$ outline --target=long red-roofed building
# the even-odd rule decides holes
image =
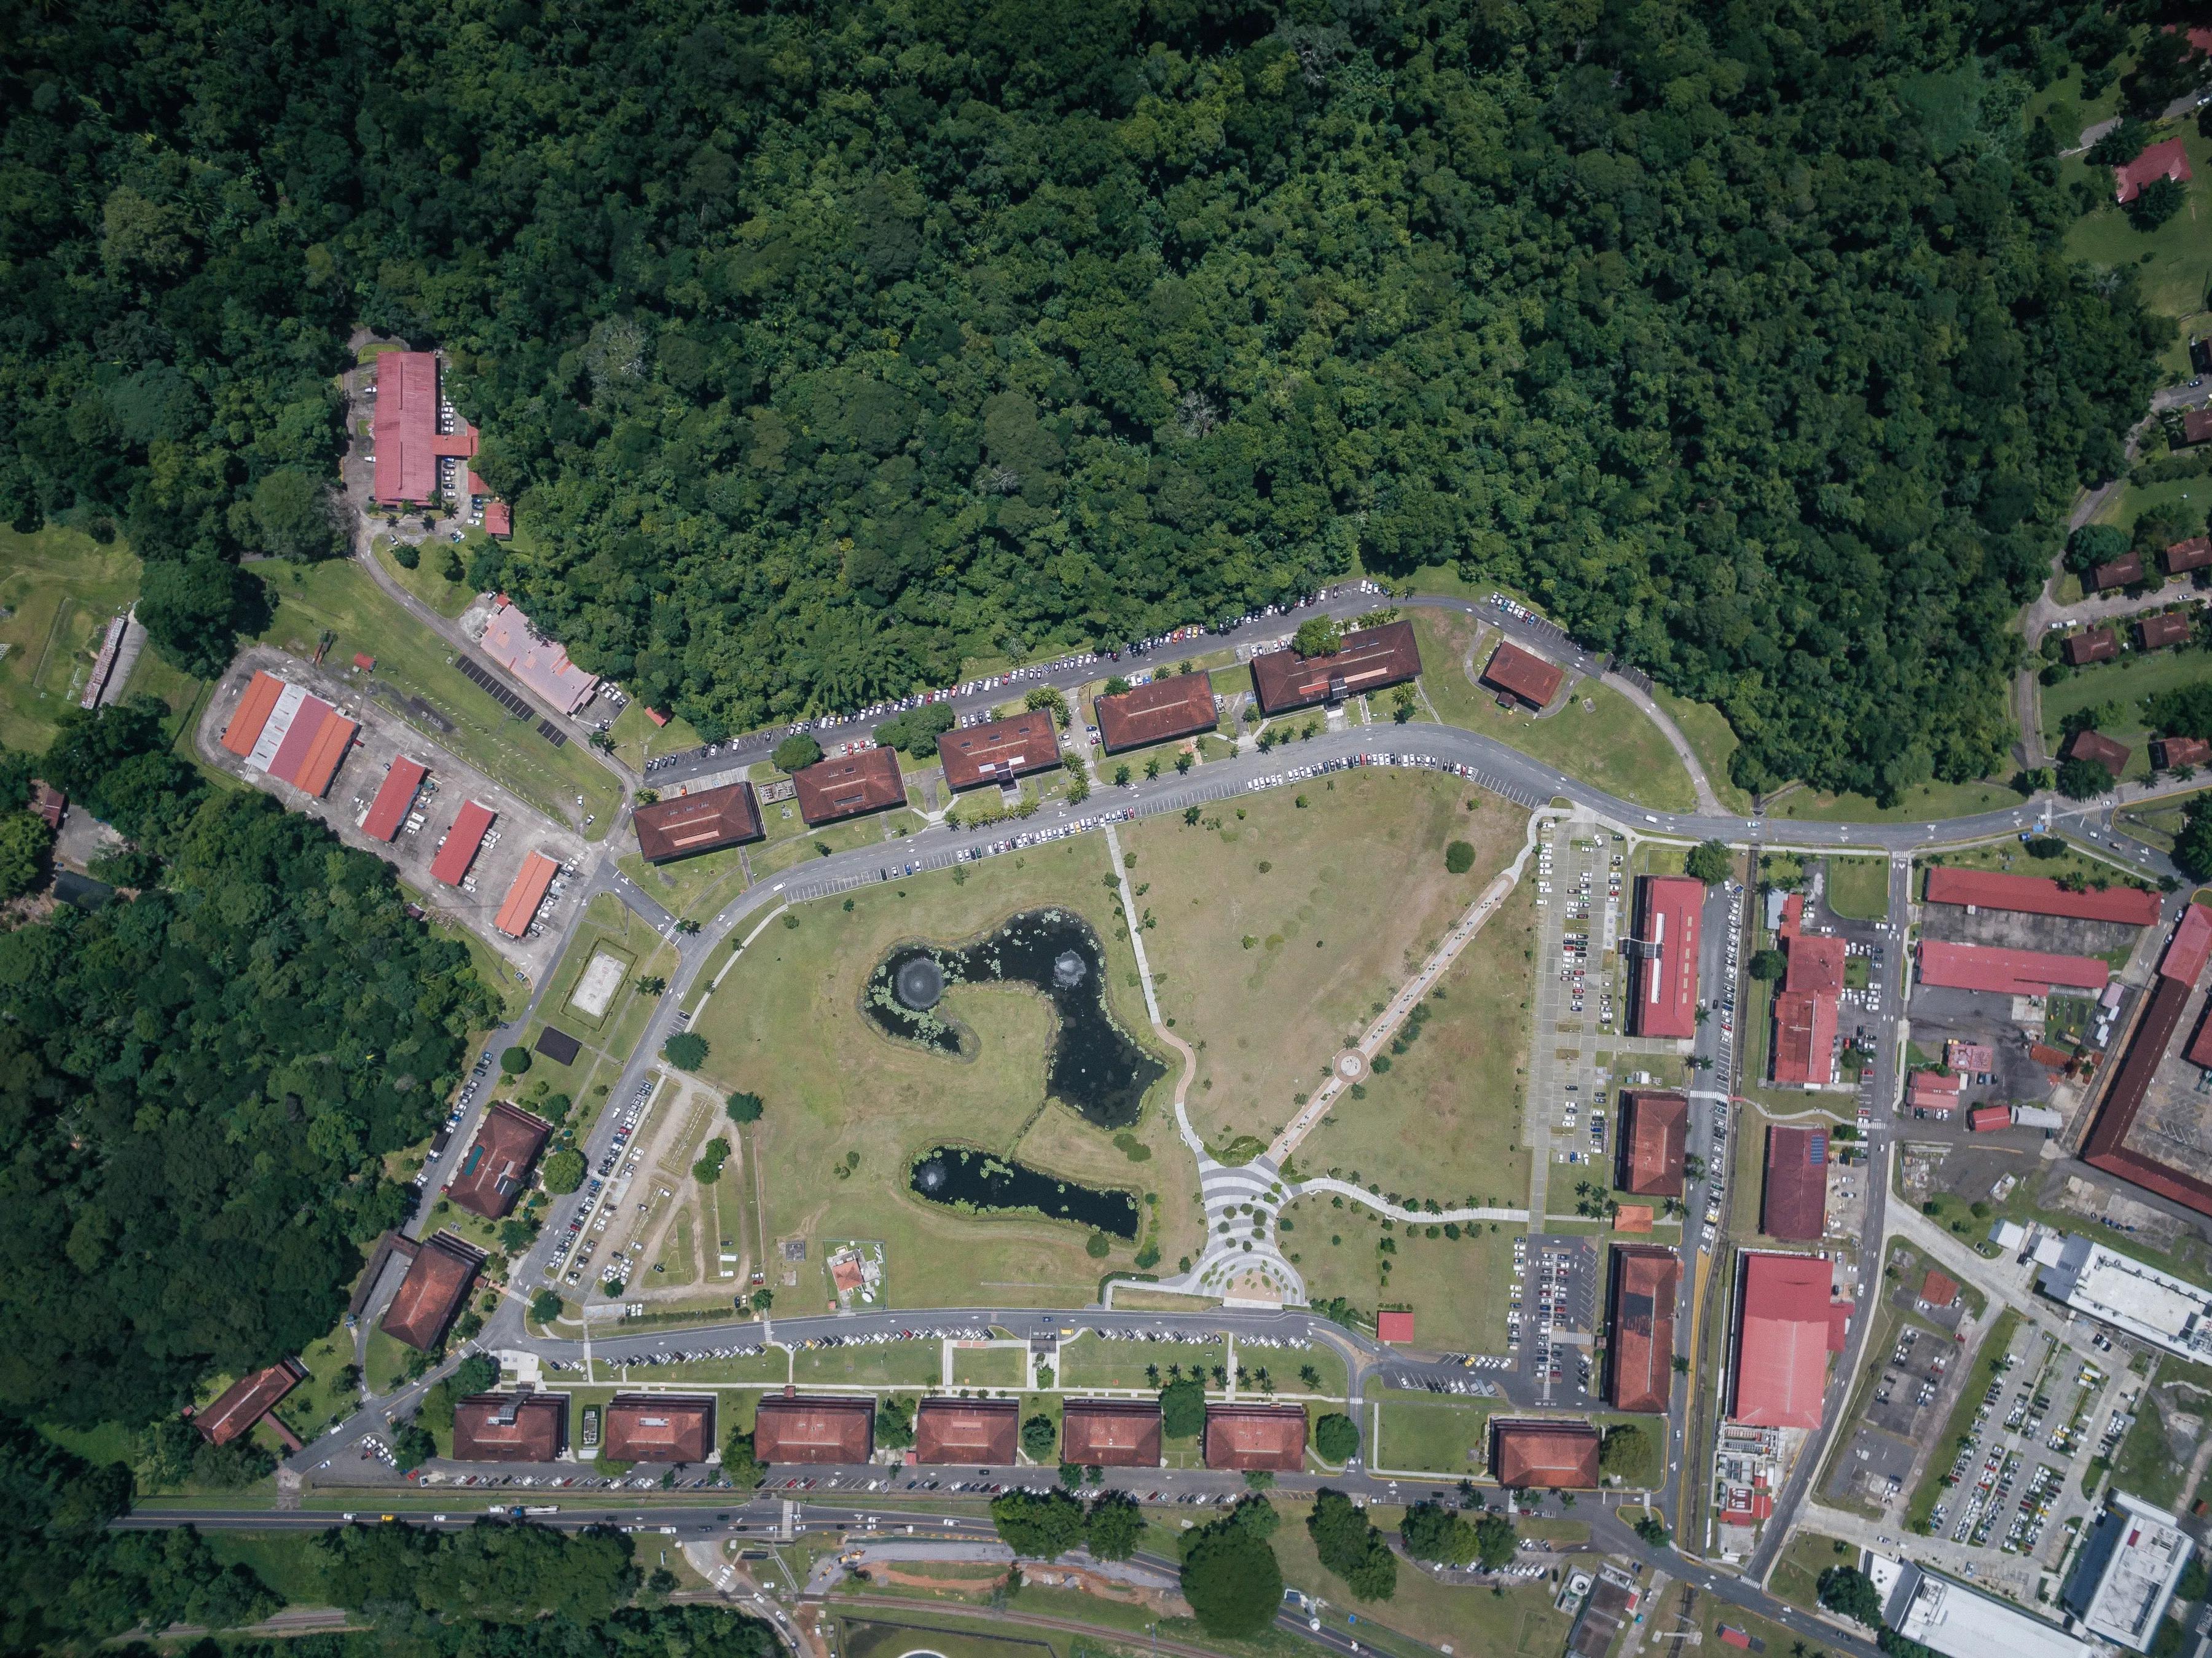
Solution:
[[[561,866],[558,861],[542,853],[532,851],[526,858],[495,917],[495,927],[511,937],[519,938],[525,936]]]
[[[1924,896],[1929,902],[2087,920],[2118,922],[2137,926],[2155,924],[2159,914],[2159,895],[2136,887],[2117,884],[2103,890],[2069,890],[2051,878],[1942,865],[1929,870]]]
[[[896,807],[905,804],[906,793],[896,750],[879,745],[854,754],[827,758],[792,775],[802,820],[811,827]]]
[[[386,842],[393,841],[406,818],[422,784],[428,773],[426,766],[404,755],[395,755],[362,826],[365,836]]]
[[[438,495],[438,457],[434,446],[439,418],[439,367],[437,356],[430,352],[392,351],[380,354],[375,361],[376,404],[371,428],[375,456],[371,496],[385,504],[427,504]]]
[[[485,835],[497,817],[492,810],[472,800],[465,803],[447,833],[433,861],[430,872],[435,880],[458,887],[467,875]]]
[[[1270,715],[1367,694],[1418,677],[1422,665],[1412,623],[1401,620],[1345,633],[1335,653],[1304,658],[1292,647],[1254,656],[1249,664],[1256,697],[1264,714]]]
[[[1832,1302],[1831,1266],[1815,1256],[1747,1253],[1743,1258],[1730,1419],[1744,1425],[1817,1430],[1821,1423],[1828,1355],[1843,1351],[1847,1308]]]
[[[1588,1490],[1598,1487],[1601,1436],[1589,1422],[1553,1419],[1510,1419],[1492,1418],[1490,1424],[1492,1473],[1502,1486],[1516,1489]]]
[[[566,1445],[568,1398],[565,1394],[533,1392],[481,1394],[459,1401],[454,1407],[453,1458],[461,1461],[546,1463],[557,1460]]]
[[[1304,1406],[1243,1403],[1212,1403],[1206,1406],[1203,1439],[1206,1467],[1216,1470],[1297,1472],[1304,1468],[1307,1438],[1307,1416]]]
[[[1695,1034],[1698,982],[1697,946],[1698,921],[1705,891],[1703,882],[1686,877],[1646,877],[1638,878],[1635,916],[1636,957],[1629,1012],[1630,1034],[1641,1036],[1688,1038]]]
[[[1018,1406],[1016,1400],[955,1399],[926,1399],[919,1405],[915,1419],[915,1461],[927,1465],[971,1464],[980,1467],[1002,1467],[1014,1465],[1018,1441]]]
[[[281,678],[257,670],[246,687],[221,740],[226,750],[242,758],[247,766],[291,784],[312,797],[323,796],[358,732],[358,724],[337,713],[330,703]]]
[[[1814,1242],[1825,1232],[1827,1166],[1826,1131],[1784,1125],[1769,1126],[1760,1230],[1769,1236],[1796,1242]]]
[[[1680,1197],[1683,1192],[1689,1105],[1686,1096],[1670,1091],[1637,1090],[1622,1092],[1617,1178],[1620,1189],[1641,1196]]]
[[[191,1418],[192,1425],[212,1444],[225,1445],[249,1430],[302,1380],[302,1372],[294,1361],[286,1361],[242,1377]]]
[[[1109,753],[1161,742],[1200,735],[1215,730],[1218,717],[1209,675],[1200,672],[1160,677],[1123,693],[1097,695],[1093,705],[1103,747]]]
[[[764,1464],[836,1464],[867,1462],[872,1454],[875,1406],[872,1398],[851,1396],[801,1396],[787,1388],[782,1394],[764,1395],[757,1405],[754,1439],[756,1457]]]
[[[2130,1144],[2153,1078],[2166,1056],[2196,987],[2212,957],[2212,912],[2193,902],[2186,906],[2161,957],[2153,993],[2136,1019],[2122,1061],[2109,1075],[2095,1120],[2081,1151],[2083,1162],[2203,1214],[2212,1214],[2212,1182]],[[2212,1071],[2212,1010],[2207,1010],[2182,1053],[2185,1060],[2202,1068]]]
[[[2100,959],[1925,939],[1917,947],[1921,985],[2018,996],[2045,997],[2056,988],[2101,992],[2111,977],[2109,965]]]
[[[653,1394],[626,1394],[615,1396],[605,1407],[601,1456],[633,1463],[694,1464],[704,1461],[714,1447],[715,1402],[714,1397]]]
[[[1605,1397],[1617,1411],[1664,1412],[1668,1406],[1672,1385],[1675,1307],[1680,1277],[1680,1262],[1672,1249],[1656,1246],[1615,1245],[1613,1252],[1607,1343],[1605,1364]]]
[[[1163,1426],[1160,1406],[1153,1400],[1083,1399],[1066,1400],[1063,1409],[1061,1461],[1079,1466],[1158,1467],[1162,1461]]]
[[[1786,991],[1775,996],[1772,1005],[1771,1078],[1778,1085],[1819,1088],[1834,1081],[1834,1054],[1838,1026],[1839,1001],[1834,995]]]

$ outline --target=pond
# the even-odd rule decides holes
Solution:
[[[1129,1242],[1138,1236],[1139,1209],[1135,1199],[1127,1192],[1089,1187],[969,1148],[940,1146],[917,1157],[909,1181],[914,1192],[931,1201],[981,1212],[1030,1212],[1051,1219],[1065,1219]]]
[[[973,1056],[977,1041],[970,1029],[945,1017],[939,1005],[945,990],[963,984],[1013,983],[1027,985],[1051,1000],[1057,1019],[1047,1060],[1046,1091],[1103,1129],[1124,1128],[1138,1121],[1142,1098],[1165,1069],[1116,1023],[1106,1005],[1104,950],[1097,936],[1079,915],[1058,908],[1018,914],[977,943],[959,950],[927,942],[902,944],[884,959],[869,979],[861,1001],[867,1014],[884,1033],[949,1056]]]

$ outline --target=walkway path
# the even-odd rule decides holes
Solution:
[[[1695,750],[1674,720],[1646,691],[1618,672],[1607,671],[1601,682],[1624,696],[1644,713],[1671,744],[1689,775],[1699,811],[1720,815],[1727,810],[1717,794]]]

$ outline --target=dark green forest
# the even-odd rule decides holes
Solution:
[[[129,536],[172,605],[221,620],[227,560],[299,548],[297,473],[328,477],[343,442],[333,382],[357,327],[448,350],[458,399],[485,431],[482,474],[517,505],[520,537],[474,574],[505,583],[584,661],[709,734],[955,679],[965,657],[1125,639],[1293,595],[1356,567],[1386,574],[1440,563],[1528,591],[1577,635],[1727,710],[1743,784],[1796,777],[1881,793],[1998,764],[2008,616],[2041,580],[2075,488],[2112,474],[2153,379],[2151,327],[2128,282],[2067,265],[2057,133],[2021,120],[2025,99],[2079,61],[2106,77],[2153,1],[1706,0],[826,0],[812,4],[520,0],[92,0],[15,14],[0,69],[0,504],[18,525],[56,519]],[[2130,95],[2147,107],[2188,69],[2168,64]]]
[[[437,939],[408,915],[391,868],[261,793],[211,790],[167,745],[160,704],[142,701],[67,725],[40,764],[40,774],[131,839],[136,849],[96,869],[138,889],[94,914],[61,906],[50,920],[0,933],[0,1406],[63,1424],[143,1423],[189,1402],[198,1382],[299,1353],[335,1323],[367,1242],[410,1212],[412,1192],[384,1178],[382,1157],[429,1134],[459,1070],[468,1031],[491,1023],[493,1005],[459,944]]]

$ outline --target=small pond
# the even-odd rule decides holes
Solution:
[[[932,1201],[984,1212],[1023,1212],[1072,1222],[1131,1242],[1138,1236],[1139,1210],[1135,1199],[1126,1192],[1091,1188],[969,1148],[940,1146],[917,1157],[909,1177],[913,1191]]]
[[[1051,999],[1057,1023],[1047,1060],[1046,1091],[1101,1128],[1122,1128],[1137,1121],[1143,1096],[1165,1070],[1115,1023],[1106,1004],[1104,950],[1098,938],[1079,916],[1062,909],[1043,909],[1016,914],[983,939],[962,950],[927,943],[901,944],[872,974],[861,999],[868,1015],[884,1033],[950,1056],[974,1054],[974,1032],[944,1016],[939,1005],[945,990],[962,984],[1016,983],[1028,985]]]

